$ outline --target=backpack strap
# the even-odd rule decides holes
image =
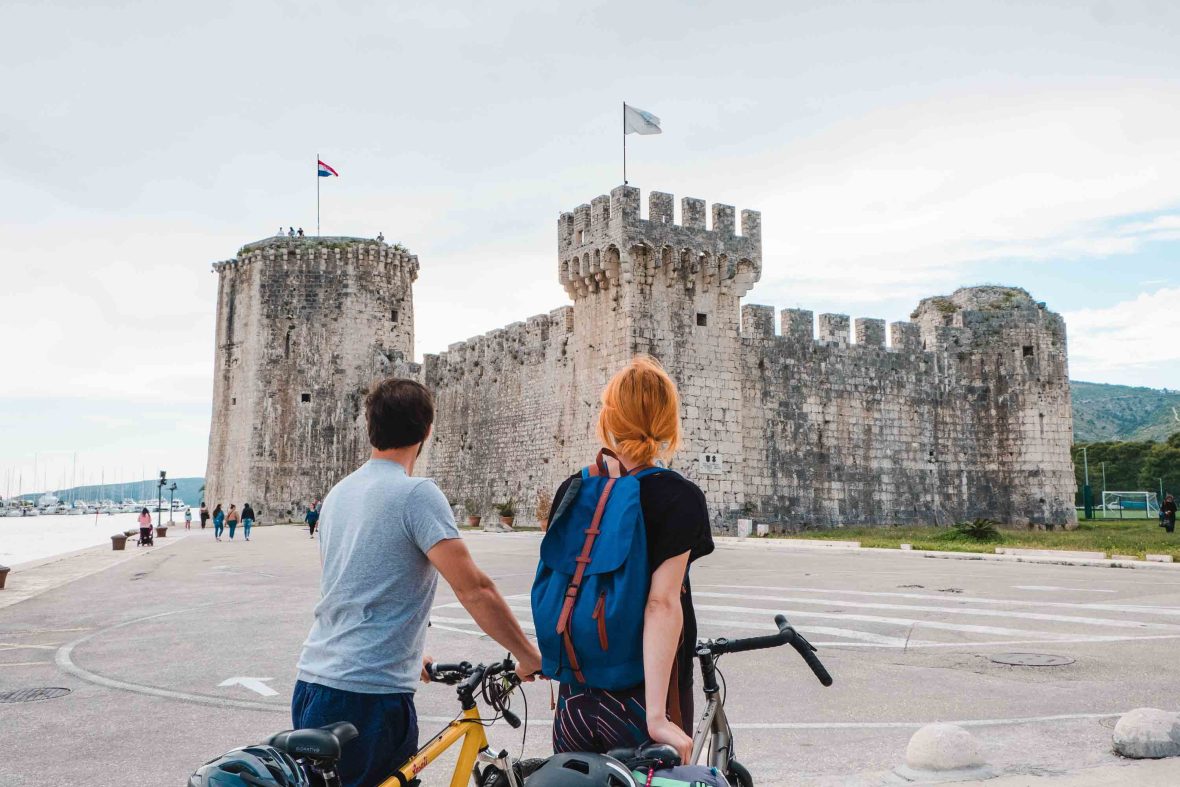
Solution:
[[[566,590],[562,608],[557,621],[556,633],[561,636],[570,665],[579,683],[585,683],[569,630],[569,620],[579,593],[586,568],[591,561],[590,557],[596,538],[601,532],[600,525],[609,496],[617,479],[616,477],[609,477],[599,498],[590,526],[584,531],[586,536],[581,553],[575,560],[576,564],[575,572]],[[602,455],[598,459],[602,463]]]

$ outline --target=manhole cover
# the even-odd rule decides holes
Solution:
[[[71,689],[59,687],[39,687],[0,692],[0,703],[14,703],[29,702],[57,698],[70,693]]]
[[[1048,654],[1026,653],[1006,653],[993,655],[989,657],[992,662],[1006,665],[1042,667],[1047,666],[1063,666],[1074,663],[1075,659],[1063,656]]]

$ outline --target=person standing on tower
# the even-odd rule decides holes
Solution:
[[[297,237],[299,238],[303,238],[304,236],[304,231],[302,227],[300,227],[297,232]]]
[[[295,231],[293,227],[289,227],[287,234],[288,238],[294,238],[295,236]]]

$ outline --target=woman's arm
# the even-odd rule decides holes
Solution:
[[[668,719],[666,713],[670,676],[682,634],[683,612],[681,605],[681,591],[688,564],[689,551],[663,561],[653,574],[644,615],[643,652],[648,733],[654,742],[670,744],[678,750],[684,763],[688,763],[691,755],[692,741],[682,729]]]

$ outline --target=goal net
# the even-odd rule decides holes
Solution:
[[[1148,491],[1104,491],[1102,495],[1102,503],[1101,510],[1106,518],[1116,517],[1137,518],[1155,518],[1159,516],[1159,502],[1157,493]]]

